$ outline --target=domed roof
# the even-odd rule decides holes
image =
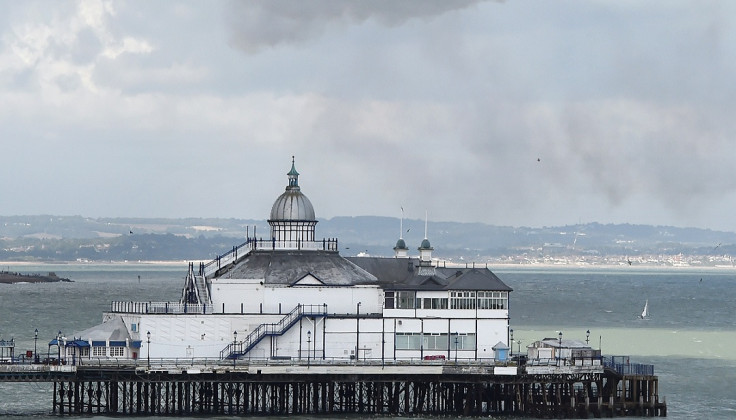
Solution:
[[[298,183],[298,173],[295,168],[293,159],[291,169],[287,174],[289,179],[289,183],[284,193],[277,198],[272,207],[269,220],[276,221],[290,221],[288,220],[312,221],[316,220],[314,209],[310,201],[300,190]]]
[[[400,238],[397,242],[395,248],[393,249],[400,249],[405,250],[403,249],[408,249],[405,242],[403,238]]]
[[[421,242],[420,249],[430,249],[431,247],[429,240],[426,238]]]

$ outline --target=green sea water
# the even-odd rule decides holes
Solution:
[[[515,340],[514,353],[535,340],[557,336],[561,330],[564,337],[585,340],[588,329],[590,345],[602,349],[603,355],[630,355],[632,362],[653,364],[660,381],[660,399],[667,399],[668,417],[674,419],[736,419],[736,299],[736,271],[725,269],[690,269],[618,267],[614,268],[570,267],[529,268],[503,266],[492,270],[513,289],[510,300],[510,316]],[[61,330],[66,333],[82,330],[101,322],[102,314],[113,300],[153,301],[178,300],[187,267],[183,264],[68,264],[9,267],[13,272],[44,273],[51,271],[75,281],[70,283],[0,285],[0,338],[16,338],[18,352],[33,349],[35,344],[41,354],[48,349],[47,343]],[[51,384],[0,383],[0,416],[51,417]],[[651,317],[645,321],[638,317],[647,299]],[[39,341],[34,343],[33,332],[38,327]]]

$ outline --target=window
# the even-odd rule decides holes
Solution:
[[[448,350],[448,335],[445,333],[433,333],[431,334],[425,334],[423,340],[425,350]]]
[[[82,357],[88,357],[89,355],[89,347],[80,347],[79,350],[79,356]]]
[[[484,292],[478,292],[478,309],[508,309],[508,292],[502,291],[486,291]]]
[[[448,298],[423,298],[418,300],[421,304],[421,308],[426,309],[448,309]]]
[[[421,342],[422,342],[420,333],[396,333],[395,343],[396,349],[411,350],[419,350],[421,347]]]
[[[131,326],[131,331],[133,332],[137,332],[137,325],[136,323],[132,323]]]
[[[474,350],[476,346],[476,335],[473,333],[462,333],[458,334],[452,334],[451,341],[451,350]]]
[[[110,347],[110,357],[123,357],[125,348],[123,347],[119,347],[115,346],[117,347]]]
[[[426,333],[423,335],[420,333],[396,333],[396,348],[400,350],[418,350],[422,349],[427,350],[448,350],[448,333]]]
[[[460,291],[451,291],[450,294],[450,309],[476,309],[476,292]]]
[[[393,309],[394,307],[394,292],[392,291],[386,291],[385,294],[384,308],[387,309]]]
[[[102,346],[93,346],[92,349],[92,356],[96,356],[98,357],[102,356],[106,356],[106,347]]]
[[[415,295],[416,295],[415,291],[396,291],[396,309],[416,309],[416,299]]]

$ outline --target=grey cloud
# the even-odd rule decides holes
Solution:
[[[413,18],[429,18],[441,15],[449,11],[463,9],[487,0],[416,0],[406,1],[384,0],[362,1],[320,0],[309,1],[291,0],[252,1],[233,1],[226,12],[231,32],[230,42],[233,46],[248,53],[254,53],[262,49],[283,44],[297,44],[319,36],[331,25],[342,25],[359,24],[372,19],[386,26],[398,26]]]

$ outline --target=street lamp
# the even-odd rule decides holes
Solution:
[[[38,363],[39,361],[37,351],[37,344],[38,334],[38,330],[36,327],[34,334],[34,363]]]
[[[563,334],[561,330],[558,335],[559,339],[558,358],[558,362],[561,358],[562,342],[562,338]]]
[[[233,346],[231,353],[232,356],[233,354],[233,367],[235,367],[236,360],[237,356],[235,355],[234,354],[236,350],[237,340],[237,332],[238,331],[234,330],[233,335],[234,339]]]
[[[151,334],[149,330],[146,335],[147,337],[147,366],[150,370],[150,344]]]
[[[61,330],[59,330],[57,336],[57,344],[58,354],[58,358],[57,360],[60,365],[61,363],[61,339],[62,335]]]
[[[360,327],[359,329],[360,323],[359,325],[360,319],[360,310],[361,302],[357,302],[356,309],[356,340],[355,357],[356,363],[359,359],[359,341]]]
[[[520,348],[521,340],[517,340],[518,350],[519,355],[521,355]]]
[[[586,345],[590,343],[589,342],[590,330],[587,330],[586,333]]]
[[[311,331],[308,330],[307,333],[308,352],[307,356],[308,364],[308,369],[310,365],[311,341]]]
[[[514,332],[514,331],[511,327],[511,329],[509,329],[510,339],[509,341],[510,345],[510,355],[514,354],[513,353]]]
[[[458,348],[459,339],[459,335],[456,331],[455,336],[455,364],[457,364]]]

